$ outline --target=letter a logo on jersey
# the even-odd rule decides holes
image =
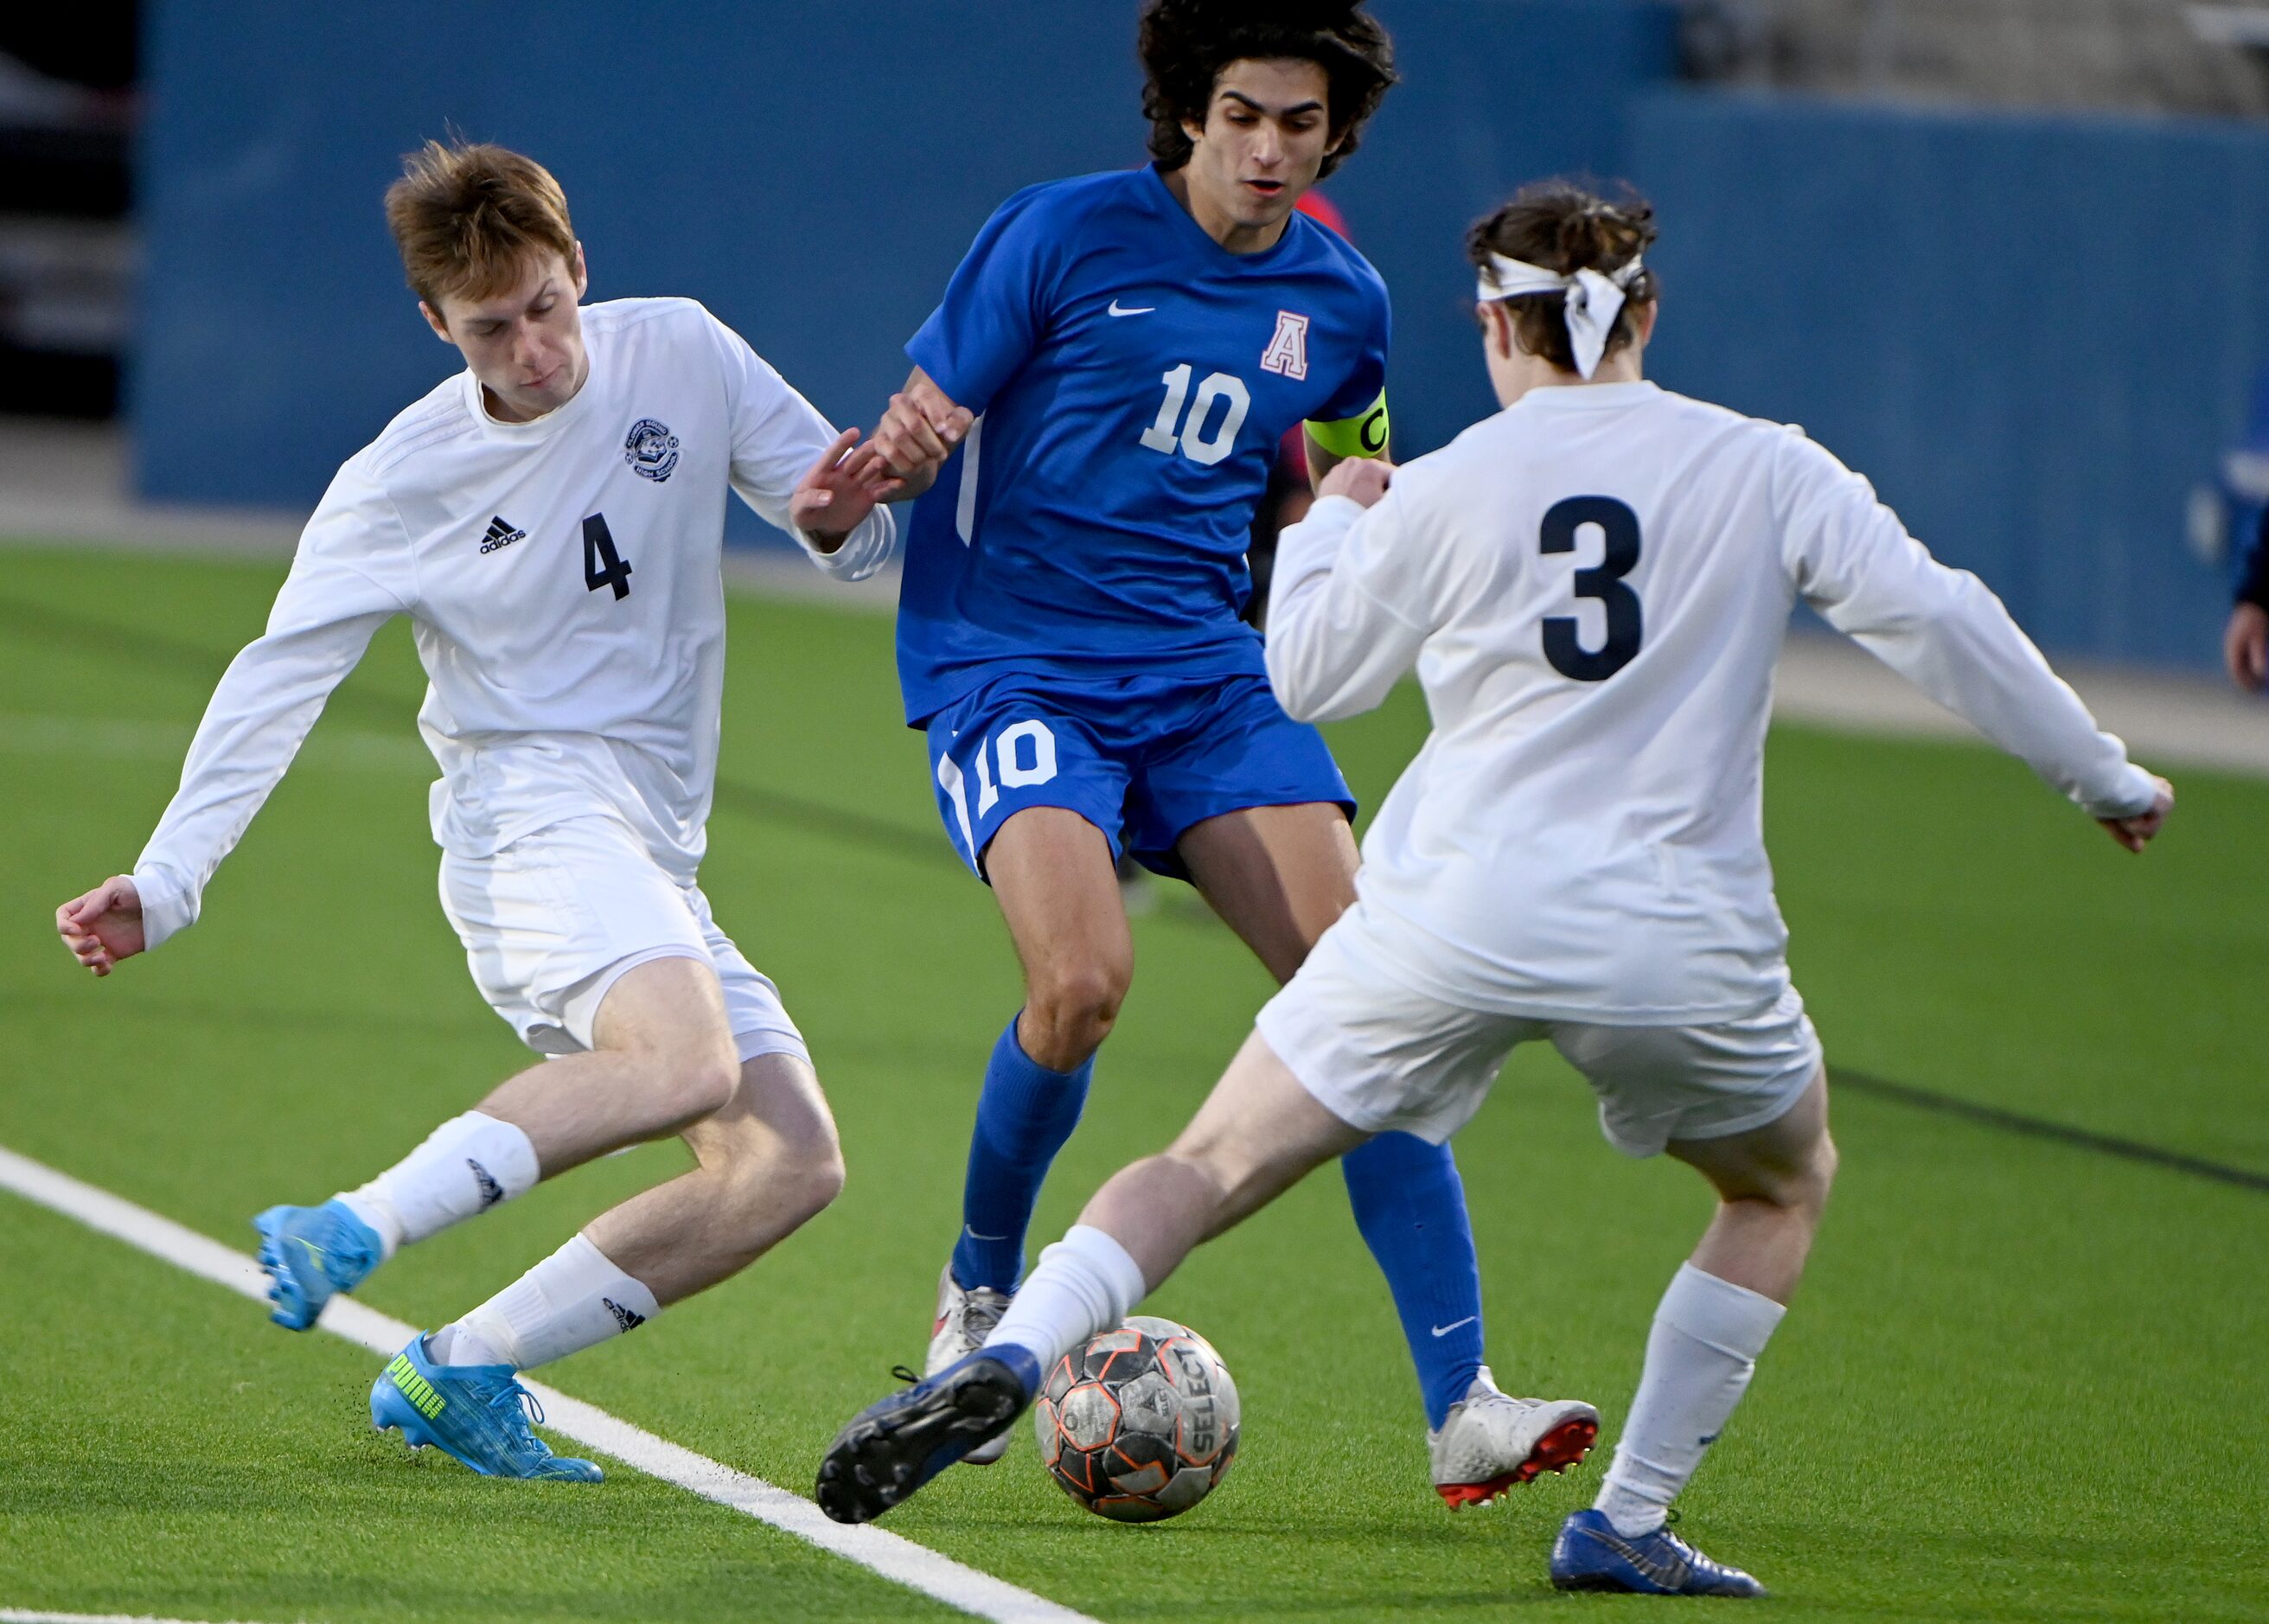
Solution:
[[[1265,351],[1260,363],[1261,369],[1297,380],[1304,380],[1308,373],[1307,344],[1309,316],[1280,310],[1274,336]]]

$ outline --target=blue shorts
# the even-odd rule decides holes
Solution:
[[[1353,818],[1355,800],[1317,729],[1286,716],[1265,678],[1251,675],[1191,681],[1144,675],[1068,683],[1061,678],[1013,675],[995,679],[928,719],[927,734],[941,816],[960,856],[982,878],[984,853],[1006,819],[1031,807],[1057,807],[1075,811],[1104,832],[1115,860],[1125,853],[1160,875],[1188,878],[1174,850],[1184,831],[1207,818],[1255,807],[1333,801]]]

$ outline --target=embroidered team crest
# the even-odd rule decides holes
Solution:
[[[638,475],[658,483],[668,479],[679,461],[679,441],[661,422],[649,418],[641,418],[632,427],[625,445],[625,459]]]
[[[1306,315],[1280,310],[1275,334],[1260,361],[1260,369],[1303,381],[1308,374],[1307,339],[1310,320]]]

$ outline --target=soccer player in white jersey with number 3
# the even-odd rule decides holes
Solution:
[[[877,503],[905,491],[696,302],[630,299],[580,308],[586,269],[558,182],[532,159],[492,146],[432,144],[412,157],[386,200],[388,219],[426,320],[468,362],[344,466],[307,526],[266,629],[223,676],[190,749],[181,785],[136,867],[59,909],[58,927],[80,962],[99,975],[191,924],[206,883],[285,771],[327,699],[389,616],[409,615],[431,685],[418,722],[443,773],[430,798],[444,903],[484,998],[549,1062],[515,1075],[370,1183],[316,1207],[277,1207],[257,1219],[277,1324],[301,1330],[394,1251],[614,1148],[678,1133],[698,1166],[610,1211],[486,1303],[395,1356],[372,1389],[372,1417],[489,1475],[595,1480],[595,1465],[556,1457],[530,1430],[515,1373],[613,1336],[741,1269],[831,1201],[843,1177],[837,1135],[802,1040],[773,988],[718,926],[696,882],[719,745],[725,626],[720,552],[728,492],[797,537],[822,571],[858,579],[887,560],[895,530]]]
[[[1660,390],[1640,374],[1658,306],[1641,255],[1654,235],[1650,210],[1555,183],[1528,189],[1472,233],[1487,364],[1504,410],[1396,473],[1358,461],[1334,469],[1308,520],[1282,536],[1266,652],[1273,686],[1292,716],[1319,721],[1371,710],[1415,663],[1435,727],[1366,835],[1356,904],[1327,932],[1179,1140],[1111,1180],[1031,1275],[978,1354],[854,1419],[832,1446],[837,1468],[903,1496],[1024,1408],[1042,1372],[1157,1288],[1190,1251],[1371,1134],[1398,1130],[1443,1141],[1473,1116],[1513,1046],[1548,1040],[1592,1083],[1608,1140],[1634,1156],[1667,1152],[1699,1170],[1718,1194],[1718,1212],[1657,1310],[1640,1385],[1596,1508],[1569,1517],[1550,1558],[1556,1585],[1656,1593],[1762,1594],[1750,1576],[1707,1559],[1664,1527],[1670,1505],[1730,1416],[1800,1278],[1835,1170],[1821,1047],[1790,978],[1761,829],[1762,764],[1774,667],[1792,605],[1804,601],[2140,850],[2172,804],[2169,786],[2129,763],[1976,577],[1937,565],[1863,480],[1797,432]]]

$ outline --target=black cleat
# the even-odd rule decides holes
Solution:
[[[985,1442],[1003,1433],[1028,1406],[1038,1386],[1038,1362],[1022,1348],[1005,1348],[997,1353],[976,1352],[904,1391],[890,1395],[861,1412],[839,1434],[820,1464],[814,1496],[826,1515],[839,1523],[859,1524],[876,1519]]]

